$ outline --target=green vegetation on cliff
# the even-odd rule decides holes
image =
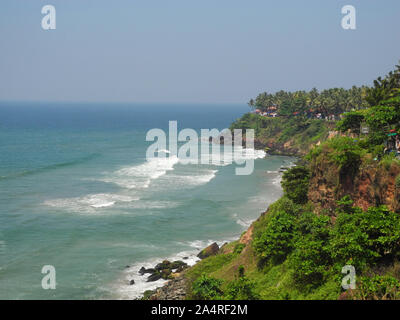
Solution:
[[[364,298],[371,295],[381,299],[387,291],[391,291],[391,297],[399,298],[400,276],[400,265],[397,261],[400,255],[400,215],[390,211],[385,207],[372,207],[365,211],[357,207],[353,207],[351,199],[345,198],[339,202],[335,217],[314,214],[312,205],[299,203],[288,199],[293,196],[289,193],[269,207],[268,211],[253,224],[253,241],[247,244],[241,252],[222,252],[217,255],[203,260],[189,270],[186,275],[192,282],[193,288],[191,298],[204,299],[235,299],[337,299],[341,293],[342,269],[347,264],[356,267],[357,275],[361,279],[360,288],[352,293],[355,298]],[[304,182],[306,175],[301,177],[297,176],[294,181]],[[377,277],[383,277],[381,286]],[[232,242],[231,246],[238,245]],[[382,285],[389,286],[383,289]]]
[[[299,166],[287,170],[282,177],[284,196],[272,205],[248,230],[240,240],[223,246],[217,255],[204,259],[186,272],[191,289],[187,298],[209,299],[400,299],[400,162],[394,145],[389,144],[400,128],[400,66],[383,79],[379,78],[371,88],[363,88],[368,108],[346,113],[341,121],[335,123],[307,118],[302,116],[270,118],[248,113],[232,124],[232,128],[255,129],[259,144],[283,152],[303,154],[310,150]],[[346,291],[342,290],[343,266],[353,266],[356,272],[356,289]],[[326,139],[333,124],[343,133],[331,139]],[[360,133],[360,125],[369,126],[368,134]]]
[[[266,148],[272,154],[276,154],[303,155],[309,151],[311,147],[320,141],[324,140],[328,137],[329,131],[335,127],[334,121],[327,121],[315,119],[307,119],[303,117],[291,117],[287,118],[282,117],[272,118],[263,117],[256,114],[247,113],[233,123],[230,128],[231,130],[238,129],[255,129],[255,144],[256,148]]]

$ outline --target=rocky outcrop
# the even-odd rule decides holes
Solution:
[[[189,266],[184,262],[182,261],[175,261],[171,262],[167,260],[165,260],[160,263],[159,263],[153,268],[151,268],[147,269],[143,267],[139,270],[139,274],[142,275],[149,273],[151,275],[147,278],[147,282],[151,282],[156,281],[160,279],[165,279],[165,280],[174,278],[174,273],[179,273],[181,272]]]
[[[219,248],[218,244],[214,242],[209,246],[202,250],[197,256],[198,257],[201,259],[203,259],[213,255],[215,255],[218,253],[219,249]]]
[[[179,261],[170,262],[166,260],[154,266],[155,272],[149,277],[159,277],[159,279],[164,276],[164,272],[167,270],[166,276],[169,281],[161,287],[153,291],[145,291],[143,299],[148,300],[181,300],[185,299],[188,285],[184,275],[184,270],[188,267],[186,263]],[[209,246],[202,250],[197,256],[202,259],[218,254],[220,250],[218,244],[214,242]],[[141,268],[139,272],[142,274],[150,269]]]
[[[396,185],[396,178],[400,173],[400,166],[394,161],[388,165],[381,162],[372,161],[368,164],[364,164],[354,173],[341,174],[338,166],[333,164],[327,158],[320,158],[318,162],[311,164],[311,176],[308,194],[308,198],[316,207],[316,211],[321,211],[334,212],[337,205],[336,202],[347,194],[354,201],[354,205],[360,207],[364,210],[372,206],[386,205],[391,210],[398,212],[400,211],[400,189]]]
[[[186,296],[187,287],[187,283],[186,279],[182,276],[180,276],[176,278],[167,282],[164,286],[157,289],[150,295],[149,300],[184,300]]]
[[[300,156],[302,156],[306,154],[311,146],[300,145],[296,147],[294,142],[290,141],[283,143],[277,141],[276,137],[270,137],[266,138],[266,137],[259,138],[255,137],[254,140],[254,148],[257,150],[263,150],[267,152],[272,155]],[[219,136],[215,138],[210,138],[209,141],[215,143],[220,144],[224,144],[224,137]],[[242,139],[242,145],[245,149],[246,145],[246,140],[244,136]],[[226,143],[233,143],[234,139],[230,139],[229,142],[227,141]],[[306,147],[303,150],[302,147]]]
[[[241,236],[239,240],[239,243],[247,245],[252,239],[254,228],[254,222]]]

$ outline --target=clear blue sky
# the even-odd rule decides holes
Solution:
[[[293,90],[317,88],[346,87],[371,83],[373,79],[390,71],[400,58],[400,0],[303,0],[126,0],[0,0],[0,100],[138,102],[218,102],[246,102],[261,91]],[[41,30],[41,7],[47,4],[55,5],[57,12],[57,29],[53,31]],[[357,8],[357,30],[353,31],[341,29],[341,7],[348,3]]]

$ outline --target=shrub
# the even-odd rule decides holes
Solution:
[[[235,245],[233,253],[234,252],[236,254],[240,254],[245,247],[246,245],[242,243],[239,243]]]
[[[392,300],[400,298],[400,283],[397,279],[390,276],[376,276],[372,277],[361,277],[358,283],[358,287],[356,293],[356,298],[364,300]]]
[[[332,258],[343,265],[350,261],[355,266],[357,270],[363,270],[366,266],[375,262],[380,259],[385,258],[393,259],[399,251],[400,247],[399,238],[400,240],[400,216],[394,212],[390,212],[385,206],[379,207],[371,207],[365,212],[358,208],[353,208],[351,214],[344,212],[339,213],[334,227],[332,231],[330,245]]]
[[[362,155],[364,155],[366,151],[360,147],[356,141],[348,137],[337,137],[328,141],[328,146],[333,150],[329,153],[329,157],[339,166],[341,174],[353,174],[357,171],[360,164]]]
[[[293,248],[293,241],[295,229],[295,225],[294,216],[284,211],[277,211],[269,220],[265,228],[255,235],[253,242],[253,245],[256,252],[261,258],[267,260],[272,259],[276,262],[282,261]]]
[[[329,248],[329,228],[330,224],[329,217],[325,216],[317,216],[312,213],[305,213],[299,218],[298,222],[299,236],[296,242],[294,251],[290,258],[290,264],[294,271],[294,277],[295,281],[303,286],[311,285],[312,286],[319,285],[324,278],[330,262],[331,262]]]
[[[328,268],[328,264],[330,260],[329,252],[325,243],[321,240],[315,239],[311,236],[307,236],[296,242],[296,248],[290,258],[290,264],[294,272],[293,276],[296,282],[301,285],[303,289],[307,289],[309,287],[320,285],[323,281]]]
[[[192,292],[193,296],[197,299],[204,300],[218,299],[222,296],[223,292],[220,288],[222,281],[218,279],[210,277],[209,277],[205,274],[203,274],[193,283],[192,288]]]
[[[361,122],[365,121],[364,120],[364,116],[362,112],[360,111],[353,111],[345,113],[344,118],[337,123],[336,127],[338,131],[344,132],[348,130],[350,130],[353,132],[358,134],[360,132],[360,128]]]
[[[292,200],[285,196],[284,196],[269,206],[269,208],[268,212],[270,212],[269,216],[273,216],[275,212],[283,211],[288,213],[288,214],[296,216],[302,210],[302,206],[295,204]]]
[[[288,198],[294,202],[298,204],[303,204],[307,201],[307,197],[310,175],[309,169],[303,166],[297,166],[288,170],[283,174],[282,181],[282,186]]]
[[[375,252],[376,252],[379,258],[386,257],[394,257],[400,248],[399,238],[400,240],[400,216],[396,213],[390,211],[384,206],[379,207],[371,207],[361,215],[360,227],[368,236],[368,247]]]
[[[244,274],[244,267],[240,266],[238,270],[238,277],[233,281],[228,284],[226,292],[226,298],[230,300],[255,300],[260,298],[254,291],[255,283],[247,278]]]

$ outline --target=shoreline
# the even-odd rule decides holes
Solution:
[[[197,258],[192,265],[190,265],[181,273],[173,274],[173,278],[167,280],[161,285],[152,290],[148,290],[142,293],[138,298],[144,300],[184,300],[187,293],[187,283],[185,277],[185,271],[190,268],[196,265],[201,259],[196,255]],[[238,237],[224,241],[214,241],[218,246],[218,252],[214,253],[217,254],[225,245],[234,241],[238,241],[242,238],[243,234],[248,234],[251,230],[254,222],[258,220],[268,209],[269,205],[279,199],[279,198],[273,200],[255,219],[254,218]],[[278,171],[278,175],[272,183],[279,186],[280,190],[282,190],[280,183],[283,173],[286,169],[295,166],[299,159],[299,155],[290,154],[290,155],[275,154],[267,153],[266,156],[286,156],[295,158],[296,160],[288,165],[282,164]],[[208,249],[211,245],[211,244],[202,248],[196,248],[201,252]],[[159,260],[158,263],[163,262]],[[279,183],[274,183],[278,181]]]
[[[253,222],[258,219],[265,209],[265,207],[277,200],[281,195],[281,190],[280,182],[282,174],[282,168],[289,166],[294,163],[295,159],[291,157],[273,155],[265,153],[265,151],[258,149],[253,149],[264,154],[263,158],[257,157],[253,160],[268,160],[260,162],[267,167],[256,175],[263,181],[264,189],[255,190],[244,200],[257,203],[249,215],[247,210],[241,210],[239,215],[230,209],[230,212],[233,220],[241,228],[232,232],[227,231],[226,235],[219,233],[207,239],[207,230],[203,235],[199,235],[197,240],[192,239],[184,242],[179,242],[179,246],[184,245],[180,251],[168,250],[167,254],[160,252],[144,259],[136,260],[128,260],[121,267],[119,274],[115,279],[107,285],[107,290],[117,299],[142,299],[146,291],[153,290],[153,291],[166,285],[169,279],[157,278],[148,282],[147,279],[150,273],[140,274],[139,272],[141,268],[148,269],[155,269],[155,266],[165,260],[172,262],[181,261],[187,263],[190,268],[201,260],[197,258],[197,254],[203,249],[213,242],[217,242],[219,246],[237,240],[243,232],[246,232]],[[273,195],[264,192],[265,187],[272,191]],[[269,158],[273,164],[271,170],[268,162]],[[246,215],[241,218],[242,214]],[[262,172],[266,175],[265,178]]]

